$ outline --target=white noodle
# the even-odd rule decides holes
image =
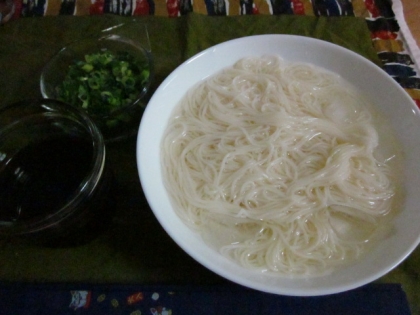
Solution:
[[[287,275],[316,276],[359,256],[383,217],[390,212],[395,188],[390,178],[390,166],[374,158],[379,140],[365,101],[347,84],[336,75],[307,64],[299,63],[287,63],[274,55],[258,58],[246,58],[204,81],[190,90],[176,109],[166,131],[161,148],[165,183],[178,214],[190,227],[200,232],[205,240],[218,248],[222,254],[237,261],[244,267]]]

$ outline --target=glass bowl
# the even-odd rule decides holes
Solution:
[[[114,181],[107,159],[105,144],[101,132],[85,112],[73,106],[58,101],[45,99],[24,101],[0,107],[0,238],[17,239],[36,244],[55,247],[79,245],[91,240],[102,232],[112,217],[114,206],[109,193]]]
[[[151,53],[138,42],[119,35],[111,34],[103,36],[92,37],[74,42],[63,48],[47,63],[42,72],[40,80],[40,87],[43,98],[56,99],[84,109],[91,117],[99,127],[106,141],[112,141],[127,137],[137,131],[142,111],[145,105],[145,101],[153,76],[153,63]]]

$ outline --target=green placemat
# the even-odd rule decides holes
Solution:
[[[191,56],[204,49],[219,43],[239,37],[261,34],[286,34],[306,36],[325,40],[337,44],[354,51],[364,56],[379,65],[380,63],[376,53],[373,48],[370,33],[367,28],[365,19],[350,17],[324,17],[281,15],[273,16],[251,16],[251,15],[236,17],[216,17],[197,15],[190,15],[188,24],[187,56]]]
[[[139,38],[143,39],[143,25],[147,26],[150,38],[151,48],[155,59],[156,71],[155,87],[177,66],[183,61],[198,52],[215,44],[231,39],[249,35],[277,33],[309,36],[329,41],[350,49],[379,64],[379,60],[372,46],[370,35],[364,19],[351,17],[339,17],[281,16],[248,16],[214,17],[192,14],[188,16],[175,19],[171,18],[150,16],[139,18],[124,17],[112,15],[98,16],[67,16],[20,19],[0,27],[0,60],[1,64],[0,87],[0,105],[25,98],[40,96],[38,80],[44,65],[58,50],[68,43],[116,26],[136,21],[138,25],[130,29],[130,34],[135,34],[132,29],[138,28]],[[121,27],[123,33],[125,27]]]
[[[156,73],[152,91],[160,84],[167,75],[186,59],[205,48],[230,39],[250,35],[276,33],[303,35],[326,40],[348,48],[379,64],[365,20],[351,17],[323,18],[296,16],[257,16],[211,17],[193,14],[182,18],[149,17],[132,18],[111,15],[74,17],[68,16],[19,19],[0,27],[0,105],[27,98],[40,97],[39,79],[43,66],[59,49],[70,42],[113,26],[135,22],[140,36],[144,26],[148,28]],[[214,284],[226,281],[198,264],[186,254],[168,237],[154,217],[143,195],[138,176],[135,157],[135,137],[110,145],[108,149],[118,186],[114,192],[118,205],[113,224],[106,233],[91,243],[72,249],[52,249],[29,247],[14,241],[0,241],[0,281],[44,281],[109,283],[176,284]],[[398,268],[379,281],[401,282],[406,290],[414,312],[419,312],[419,275],[418,270],[419,250]]]

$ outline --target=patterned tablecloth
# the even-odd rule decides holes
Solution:
[[[280,14],[318,16],[353,16],[365,18],[371,33],[372,41],[374,47],[383,64],[383,68],[406,90],[416,103],[420,106],[420,94],[419,59],[416,64],[413,54],[418,58],[418,47],[413,45],[402,16],[400,12],[401,4],[399,0],[394,3],[398,16],[394,15],[392,0],[197,0],[73,0],[0,0],[0,13],[2,1],[3,5],[3,22],[23,17],[30,17],[60,15],[89,15],[112,14],[127,16],[152,15],[174,17],[185,15],[191,12],[220,16],[227,15]],[[5,7],[6,2],[13,2],[13,6]]]
[[[9,286],[0,286],[0,315],[43,315],[47,314],[56,315],[75,315],[79,314],[92,315],[188,315],[269,315],[273,314],[292,315],[351,315],[355,314],[384,315],[411,315],[404,292],[399,284],[373,284],[351,291],[333,296],[313,297],[288,297],[268,294],[230,285],[209,287],[201,286],[139,286],[127,285],[123,286],[85,285],[37,285],[20,284]]]

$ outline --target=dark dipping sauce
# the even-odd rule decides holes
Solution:
[[[6,166],[6,171],[1,173],[0,182],[0,219],[1,223],[31,220],[37,217],[44,217],[55,212],[72,199],[73,195],[88,173],[91,167],[93,151],[92,144],[82,138],[62,136],[60,137],[29,145],[16,154]]]
[[[6,165],[6,169],[0,172],[0,227],[8,226],[12,228],[25,226],[26,231],[22,234],[23,238],[42,245],[55,247],[79,245],[89,241],[101,233],[111,217],[110,213],[114,205],[105,195],[109,190],[113,182],[112,173],[106,168],[94,192],[83,198],[76,205],[68,206],[78,194],[82,194],[85,181],[89,175],[93,164],[93,144],[80,137],[63,135],[54,138],[28,145],[15,154]]]

